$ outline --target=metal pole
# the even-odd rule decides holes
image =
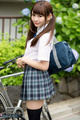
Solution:
[[[2,79],[8,78],[13,76],[17,76],[23,74],[25,72],[18,72],[20,73],[16,73],[4,76],[0,77]]]

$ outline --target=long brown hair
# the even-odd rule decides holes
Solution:
[[[50,38],[49,43],[53,35],[55,24],[55,15],[53,14],[53,10],[51,4],[49,2],[45,1],[40,1],[36,2],[33,6],[31,12],[31,16],[33,11],[34,14],[40,14],[44,16],[45,18],[45,25],[46,23],[47,15],[48,17],[51,12],[52,16],[52,17],[49,23],[46,28],[44,28],[42,32],[41,32],[32,40],[31,45],[31,46],[35,46],[40,37],[44,34],[50,31],[51,31],[50,36]],[[27,45],[27,41],[29,41],[32,37],[33,39],[34,35],[37,31],[37,26],[36,28],[32,21],[31,19],[30,21],[30,27],[27,38],[26,43]]]

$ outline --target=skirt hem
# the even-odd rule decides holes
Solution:
[[[35,99],[36,98],[32,99],[24,99],[20,97],[20,100],[26,101],[30,100],[28,101],[33,100],[45,100],[51,98],[52,98],[52,97],[55,93],[55,91],[52,95],[45,98]]]

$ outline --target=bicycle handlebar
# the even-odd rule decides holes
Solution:
[[[3,65],[2,67],[1,65],[0,70],[4,69]]]
[[[7,65],[6,64],[11,62],[21,57],[23,57],[23,54],[19,56],[10,60],[4,62],[3,65]]]

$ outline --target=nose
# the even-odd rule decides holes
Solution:
[[[39,20],[38,19],[37,15],[36,17],[35,15],[35,21]]]

